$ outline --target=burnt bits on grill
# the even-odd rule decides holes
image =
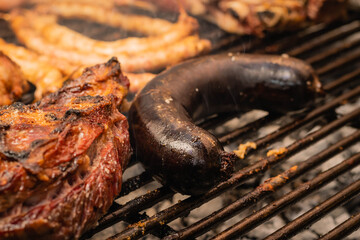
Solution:
[[[315,96],[315,92],[321,91],[319,82],[312,68],[302,61],[284,56],[248,55],[244,54],[238,55],[228,54],[209,56],[186,62],[170,69],[157,76],[138,94],[130,109],[129,116],[131,139],[135,149],[137,158],[142,161],[146,169],[151,171],[160,182],[169,185],[175,190],[185,194],[197,195],[203,193],[223,179],[229,177],[233,170],[233,163],[235,156],[231,153],[226,153],[216,137],[193,123],[198,120],[214,114],[229,112],[241,112],[249,109],[256,108],[271,111],[285,112],[302,108]]]
[[[14,104],[0,109],[0,239],[78,239],[82,233],[92,227],[100,217],[104,215],[121,189],[122,177],[123,170],[129,158],[131,150],[130,146],[127,120],[118,110],[118,106],[126,95],[129,87],[128,79],[122,75],[119,64],[115,58],[105,63],[86,69],[80,78],[66,82],[60,90],[47,96],[37,103],[32,105]]]
[[[20,67],[7,56],[0,51],[0,106],[4,105],[8,105],[12,103],[17,101],[21,101],[24,103],[31,103],[34,99],[34,93],[35,87],[31,83],[26,80],[21,71]]]

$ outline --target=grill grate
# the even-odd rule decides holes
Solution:
[[[319,99],[310,111],[291,116],[283,116],[271,113],[247,124],[219,136],[219,141],[229,148],[238,143],[240,139],[253,138],[258,149],[247,149],[246,155],[249,159],[264,155],[266,148],[290,135],[296,135],[296,141],[286,146],[286,150],[282,155],[266,157],[236,171],[231,178],[215,187],[202,196],[192,197],[183,196],[183,200],[157,212],[152,216],[148,216],[144,211],[160,202],[174,198],[176,194],[165,185],[144,193],[140,191],[144,186],[154,183],[150,175],[145,172],[135,175],[124,182],[122,192],[117,201],[128,198],[129,200],[123,204],[115,202],[106,216],[101,219],[96,227],[83,236],[84,240],[121,221],[131,225],[116,230],[116,234],[108,239],[137,239],[146,236],[168,239],[193,239],[206,233],[252,206],[259,206],[257,211],[238,221],[234,224],[229,224],[227,229],[215,236],[211,235],[214,239],[230,239],[245,234],[292,205],[297,203],[326,184],[359,165],[360,161],[359,150],[340,163],[300,185],[294,190],[280,196],[273,197],[274,201],[262,206],[262,199],[270,197],[279,192],[282,187],[304,175],[309,175],[310,171],[338,154],[342,153],[360,140],[360,130],[356,130],[330,146],[318,152],[313,152],[298,163],[274,177],[268,179],[223,208],[213,209],[209,215],[177,231],[170,227],[172,220],[191,215],[193,210],[220,196],[265,174],[275,166],[283,165],[293,156],[306,150],[309,146],[313,145],[347,125],[359,129],[360,107],[356,108],[352,111],[343,115],[334,112],[339,107],[360,99],[360,20],[351,17],[347,22],[328,25],[319,24],[288,36],[271,36],[263,40],[250,38],[240,39],[235,36],[227,36],[213,30],[206,30],[205,35],[213,36],[217,51],[223,51],[226,47],[230,51],[285,54],[303,59],[314,66],[328,94],[323,99]],[[265,239],[288,239],[318,220],[335,208],[341,206],[359,193],[360,183],[358,179],[309,211],[289,222]],[[360,227],[360,212],[356,214],[318,239],[342,239]],[[237,116],[223,115],[203,121],[201,125],[206,128],[214,128]],[[280,128],[262,137],[255,137],[260,128],[279,123]],[[4,22],[0,22],[0,35],[11,41],[16,41],[14,37],[4,26]],[[301,130],[315,127],[319,128],[305,136],[298,137]],[[134,155],[131,165],[135,168],[139,167]]]
[[[116,204],[111,212],[99,221],[99,225],[88,233],[88,237],[118,222],[128,220],[130,215],[133,220],[129,226],[108,239],[136,239],[148,234],[152,234],[160,238],[169,239],[192,239],[207,232],[250,206],[254,205],[288,183],[318,166],[337,154],[341,153],[360,139],[360,129],[354,132],[327,148],[307,158],[302,162],[287,170],[275,177],[270,178],[226,207],[217,210],[208,216],[178,231],[166,225],[175,219],[191,214],[191,211],[214,198],[239,185],[266,172],[270,168],[285,161],[290,157],[298,153],[346,125],[351,124],[360,117],[360,107],[347,114],[338,116],[334,111],[340,106],[359,97],[360,93],[359,79],[360,37],[360,22],[354,19],[340,26],[317,25],[303,31],[276,41],[272,44],[257,50],[261,44],[257,41],[242,43],[230,49],[232,51],[262,52],[273,53],[281,53],[286,51],[289,55],[301,58],[314,65],[324,85],[324,89],[329,93],[324,99],[320,99],[313,110],[292,119],[275,131],[265,136],[255,140],[258,149],[248,149],[246,155],[251,156],[284,137],[289,135],[310,124],[314,125],[319,124],[319,118],[326,118],[320,129],[300,138],[286,147],[287,151],[280,155],[267,157],[234,173],[230,179],[218,185],[202,196],[189,197],[161,211],[150,217],[140,212],[165,199],[170,199],[176,194],[165,186],[155,189],[130,200],[122,205]],[[295,190],[279,198],[217,235],[212,239],[228,239],[241,236],[291,205],[299,201],[341,175],[359,165],[360,161],[360,153],[356,153],[332,168],[323,172],[314,178],[301,185]],[[359,179],[303,215],[290,222],[265,239],[288,239],[314,222],[335,208],[343,204],[359,193],[360,184]],[[284,116],[269,114],[218,138],[224,144],[231,144],[247,134],[255,132],[261,127],[273,123]],[[340,239],[356,230],[360,225],[359,212],[320,239]],[[123,196],[151,182],[150,176],[145,172],[128,180],[124,184]],[[229,116],[221,116],[216,119],[211,119],[202,125],[222,124]],[[303,39],[310,39],[299,45]],[[293,45],[288,44],[291,39]]]

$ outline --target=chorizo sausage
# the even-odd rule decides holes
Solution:
[[[167,184],[175,190],[184,194],[197,195],[203,193],[223,179],[229,177],[233,170],[234,155],[224,151],[217,138],[205,130],[195,125],[195,121],[214,114],[236,111],[240,112],[254,108],[270,111],[285,112],[302,108],[321,90],[321,85],[313,69],[303,61],[285,56],[234,54],[219,54],[191,60],[175,66],[161,73],[146,85],[136,97],[129,111],[130,132],[137,157],[161,184]]]

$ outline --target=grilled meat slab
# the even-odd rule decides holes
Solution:
[[[38,103],[28,106],[21,104],[16,104],[0,108],[0,239],[77,239],[87,230],[108,210],[114,198],[121,191],[122,173],[131,153],[127,120],[117,109],[126,95],[129,87],[129,80],[121,73],[119,62],[112,58],[109,62],[86,69],[81,77],[65,83],[60,90],[47,96]]]
[[[278,32],[298,29],[315,22],[329,22],[346,16],[347,0],[180,0],[184,6],[191,14],[202,17],[215,24],[225,31],[237,34],[250,34],[259,36],[263,36],[265,32]],[[161,9],[175,11],[179,11],[179,5],[177,0],[143,0],[153,3]],[[116,0],[120,2],[124,0]]]
[[[35,88],[28,82],[27,82],[23,75],[19,66],[14,62],[10,58],[0,51],[0,105],[8,105],[16,101],[23,101],[26,103],[30,103],[34,98],[33,93]]]

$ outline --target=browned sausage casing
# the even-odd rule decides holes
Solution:
[[[224,152],[223,148],[217,139],[207,131],[195,125],[193,121],[218,113],[241,111],[253,108],[284,112],[302,108],[315,96],[315,92],[320,90],[320,84],[312,68],[302,61],[287,57],[260,55],[245,55],[224,54],[204,57],[180,64],[165,71],[153,79],[137,96],[132,105],[129,114],[130,130],[137,158],[143,163],[146,169],[153,173],[155,178],[161,182],[184,194],[197,195],[203,193],[220,181],[230,175],[233,169],[234,154]]]

